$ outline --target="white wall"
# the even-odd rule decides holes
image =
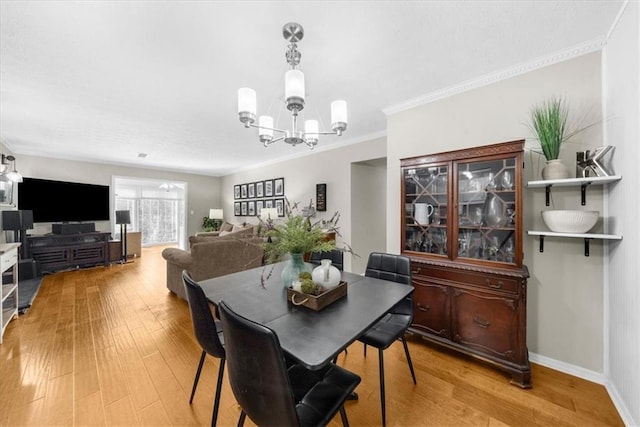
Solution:
[[[608,283],[606,311],[608,315],[608,362],[606,367],[610,392],[627,425],[640,425],[640,304],[640,288],[638,271],[640,231],[638,209],[640,205],[640,176],[637,171],[640,160],[640,68],[640,8],[638,2],[632,1],[627,6],[611,34],[604,52],[604,106],[606,121],[606,144],[615,146],[616,172],[624,178],[609,190],[609,210],[613,219],[610,224],[611,232],[623,235],[623,241],[611,248],[606,278]]]
[[[187,208],[187,236],[202,230],[202,217],[208,216],[210,208],[219,207],[221,203],[220,196],[220,178],[200,175],[186,174],[149,169],[134,168],[119,166],[22,155],[16,155],[20,173],[26,177],[59,180],[111,186],[113,176],[150,178],[154,179],[183,181],[188,183]],[[101,231],[111,232],[109,221],[96,222],[96,228]],[[32,234],[40,234],[50,232],[50,225],[35,228]],[[59,202],[64,204],[64,199]]]
[[[292,202],[300,202],[302,206],[307,205],[310,200],[315,200],[316,183],[327,183],[327,212],[317,212],[315,220],[329,219],[336,210],[340,212],[339,230],[345,241],[351,243],[351,163],[385,156],[386,141],[383,137],[372,140],[344,146],[340,148],[314,151],[305,156],[255,168],[223,177],[221,190],[225,219],[232,222],[246,221],[252,223],[258,223],[257,218],[233,217],[233,185],[281,177],[285,179],[285,196]],[[351,256],[345,256],[345,270],[351,271]],[[354,251],[361,255],[360,248],[354,247]],[[306,150],[306,147],[297,147],[296,150]],[[381,203],[379,208],[384,210],[385,206]]]
[[[585,124],[600,119],[601,99],[600,53],[592,53],[446,98],[388,116],[388,176],[387,245],[390,252],[400,252],[400,212],[399,159],[414,156],[519,139],[533,135],[526,124],[532,106],[552,96],[563,95],[570,103],[572,117],[583,118]],[[544,253],[538,253],[538,239],[524,234],[524,259],[531,276],[528,282],[527,318],[528,324],[527,342],[530,352],[602,375],[603,371],[603,255],[601,242],[591,242],[591,257],[584,257],[583,240],[546,239]],[[594,126],[563,147],[561,157],[571,169],[575,169],[575,151],[602,146],[601,126]],[[524,189],[523,220],[525,230],[544,229],[539,213],[544,209],[544,191]],[[568,192],[554,190],[553,197],[555,209],[580,207],[578,188]],[[539,179],[543,163],[536,154],[526,153],[524,180]],[[588,208],[602,212],[602,191],[591,187],[588,196]]]

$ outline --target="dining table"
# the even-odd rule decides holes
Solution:
[[[277,335],[282,348],[294,361],[311,370],[320,369],[328,364],[361,335],[379,320],[393,307],[413,292],[413,286],[399,284],[394,282],[342,271],[341,280],[347,283],[347,294],[319,311],[293,304],[287,297],[287,290],[283,285],[281,274],[288,261],[278,263],[254,268],[198,282],[210,302],[215,305],[223,301],[236,313],[248,319],[272,329]]]

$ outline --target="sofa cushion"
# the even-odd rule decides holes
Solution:
[[[226,221],[224,221],[220,228],[221,233],[222,231],[229,232],[233,230],[234,225]]]

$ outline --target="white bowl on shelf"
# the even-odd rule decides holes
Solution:
[[[542,211],[542,217],[545,224],[551,231],[563,233],[586,233],[594,227],[598,220],[599,216],[599,211],[567,210],[548,210],[546,211]]]

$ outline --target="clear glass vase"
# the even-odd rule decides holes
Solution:
[[[300,273],[305,272],[312,272],[311,266],[305,263],[303,258],[303,254],[299,253],[290,253],[291,258],[288,263],[283,270],[281,275],[284,287],[286,288],[291,287],[293,281],[299,279]]]

